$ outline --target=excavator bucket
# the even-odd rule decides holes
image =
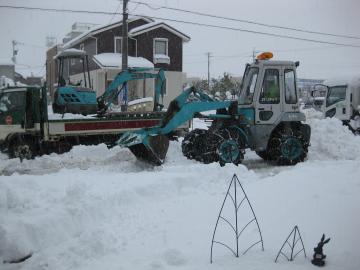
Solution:
[[[159,166],[163,164],[168,150],[169,144],[169,138],[165,135],[151,135],[147,132],[142,131],[137,133],[130,132],[123,134],[117,143],[121,146],[129,148],[132,153],[139,159],[156,166]]]

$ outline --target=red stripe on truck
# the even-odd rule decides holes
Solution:
[[[129,121],[119,121],[105,122],[75,123],[66,123],[65,126],[65,131],[79,131],[98,130],[119,129],[131,129],[138,128],[151,127],[155,126],[159,124],[160,120],[133,120]]]

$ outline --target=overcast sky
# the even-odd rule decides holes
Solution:
[[[275,59],[300,61],[298,76],[304,78],[331,78],[337,76],[360,75],[360,48],[320,44],[259,35],[236,31],[224,30],[171,22],[166,22],[191,37],[191,41],[184,45],[184,71],[189,76],[207,77],[207,60],[206,53],[211,52],[213,56],[211,60],[211,75],[215,77],[227,72],[235,76],[241,76],[246,62],[250,62],[253,49],[261,51],[274,51]],[[269,24],[346,35],[360,36],[360,0],[251,0],[246,1],[234,0],[211,1],[206,0],[139,0],[150,4],[155,7],[160,5],[191,10],[223,16],[256,21]],[[96,15],[15,10],[0,8],[0,62],[9,62],[12,55],[11,41],[16,40],[27,44],[19,46],[18,62],[24,68],[31,66],[35,73],[39,73],[45,61],[45,40],[47,35],[54,36],[60,41],[65,34],[69,32],[74,22],[86,22],[100,24],[106,24],[111,21],[120,20],[121,16]],[[274,33],[332,42],[360,45],[360,39],[353,39],[323,36],[256,26],[244,23],[213,19],[199,16],[161,9],[155,10],[142,5],[133,4],[130,0],[129,11],[135,14],[139,14],[219,25],[230,27]],[[121,11],[122,4],[116,0],[0,0],[0,5],[20,5],[51,8],[60,8],[105,11]]]

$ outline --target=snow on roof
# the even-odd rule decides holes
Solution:
[[[93,59],[100,67],[105,68],[121,68],[122,60],[122,55],[118,53],[101,53],[103,54],[94,55]],[[140,57],[134,57],[128,56],[128,66],[133,68],[138,67],[154,68],[154,64],[147,60],[147,59]]]
[[[0,76],[0,89],[1,89],[14,86],[26,86],[26,85],[19,82],[15,82],[11,79],[6,77],[7,76]]]
[[[64,44],[63,43],[63,48],[65,49],[75,45],[77,44],[91,34],[95,34],[99,32],[105,31],[105,30],[120,26],[121,24],[122,26],[122,21],[120,21],[110,24],[106,24],[95,26],[89,30],[84,32],[78,36],[73,39],[70,40]],[[130,18],[129,16],[128,22],[131,22],[136,20],[141,19],[145,20],[149,22],[153,22],[153,20],[149,18],[146,17],[132,16]]]
[[[163,22],[153,22],[151,23],[145,24],[138,27],[134,28],[129,31],[129,35],[132,36],[136,36],[155,29],[159,28],[163,28],[182,38],[183,41],[186,42],[190,41],[190,37],[181,32],[169,25]]]

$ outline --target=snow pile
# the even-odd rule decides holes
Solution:
[[[356,136],[350,131],[348,127],[343,125],[341,121],[335,118],[328,118],[324,119],[312,119],[308,121],[311,127],[311,145],[309,148],[309,159],[316,160],[360,160],[360,136]]]
[[[244,166],[227,165],[222,168],[217,164],[204,165],[187,159],[181,155],[179,143],[172,143],[169,152],[169,158],[163,167],[143,169],[141,163],[132,160],[124,161],[121,156],[126,154],[120,150],[117,162],[104,167],[99,163],[87,169],[63,169],[59,172],[46,175],[15,175],[0,178],[0,269],[20,269],[19,265],[1,264],[2,260],[7,260],[32,253],[32,257],[20,265],[22,269],[32,270],[45,269],[63,270],[72,269],[177,269],[181,270],[200,269],[289,269],[314,269],[310,262],[313,249],[324,231],[333,239],[325,249],[328,264],[326,269],[358,269],[360,265],[358,244],[360,237],[357,232],[360,225],[360,220],[356,213],[360,202],[359,191],[360,183],[357,176],[360,172],[358,162],[310,161],[291,167],[282,167],[281,171],[275,174],[272,167],[268,167],[266,175],[261,177],[256,171],[250,171]],[[214,265],[209,264],[209,251],[211,238],[218,212],[233,173],[237,174],[247,193],[259,221],[265,243],[265,252],[261,251],[260,246],[254,246],[246,255],[236,258],[225,248],[218,245],[214,246]],[[283,241],[295,224],[299,226],[309,259],[298,256],[295,262],[286,262],[282,260],[276,265],[273,261]],[[76,157],[86,156],[91,159],[101,160],[104,153],[101,147],[81,147],[76,149]],[[244,251],[248,246],[247,240],[258,240],[257,228],[251,224],[240,236],[240,251]],[[220,228],[224,232],[219,239],[234,247],[230,226],[227,235],[224,222]],[[251,219],[242,212],[238,223],[245,224]],[[126,167],[132,163],[137,170],[126,171]],[[59,161],[64,162],[69,156],[59,154]],[[231,213],[231,208],[226,208],[226,213]]]
[[[221,167],[215,163],[206,165],[185,158],[181,151],[181,142],[171,142],[165,164],[155,168],[136,160],[129,150],[116,147],[109,150],[105,145],[91,146],[76,146],[69,153],[45,156],[21,163],[16,159],[8,159],[0,154],[0,269],[53,270],[84,269],[90,270],[101,269],[177,269],[181,270],[200,269],[287,269],[291,268],[302,270],[315,268],[310,263],[313,249],[324,232],[332,239],[325,249],[328,270],[343,269],[356,270],[360,268],[360,254],[358,229],[360,225],[359,211],[360,173],[359,158],[355,155],[360,153],[360,137],[356,137],[336,119],[319,119],[315,117],[307,120],[313,130],[308,160],[295,166],[274,167],[261,160],[249,150],[243,165],[235,166],[231,164]],[[264,240],[265,252],[261,251],[260,246],[254,246],[246,255],[235,258],[225,247],[214,245],[214,264],[209,264],[209,252],[211,239],[217,216],[231,178],[235,172],[238,176],[251,202],[258,219]],[[274,259],[281,245],[294,225],[298,225],[303,238],[308,258],[304,259],[300,253],[293,263],[282,260],[275,265]],[[251,223],[242,234],[239,247],[241,252],[258,240],[257,228]],[[233,235],[223,222],[219,239],[234,248]],[[1,264],[5,260],[17,259],[32,253],[32,257],[19,265]],[[245,211],[241,213],[239,221],[240,229],[250,220]],[[194,127],[207,127],[205,122],[194,118]],[[225,214],[232,213],[233,208],[225,208]]]
[[[317,119],[323,119],[324,117],[324,116],[323,112],[316,110],[313,108],[306,108],[308,109],[301,108],[301,112],[303,112],[304,113],[307,120],[316,118]]]

